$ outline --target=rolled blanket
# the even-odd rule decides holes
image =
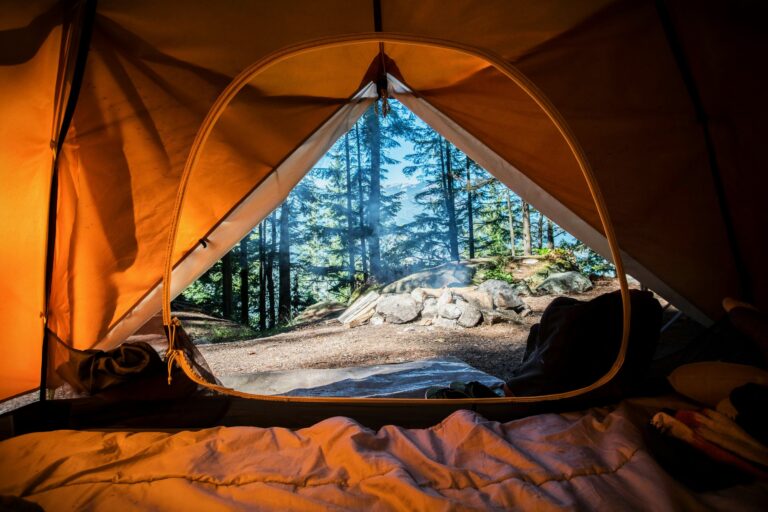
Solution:
[[[126,343],[115,349],[107,351],[95,350],[69,350],[69,359],[57,368],[56,373],[77,391],[94,394],[109,388],[126,383],[139,377],[161,374],[167,370],[158,353],[149,344],[142,342]]]

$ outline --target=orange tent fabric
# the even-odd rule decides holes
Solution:
[[[764,9],[758,2],[727,6],[717,2],[685,3],[636,0],[548,1],[381,1],[382,60],[375,32],[374,2],[300,0],[219,5],[202,1],[168,2],[100,0],[97,7],[83,83],[58,166],[58,203],[48,324],[52,334],[76,348],[115,346],[159,309],[159,285],[171,212],[183,167],[201,122],[222,90],[246,67],[280,51],[286,57],[253,78],[220,119],[191,178],[175,253],[174,291],[179,291],[227,248],[200,249],[200,238],[229,239],[260,220],[256,204],[278,204],[306,163],[371,97],[362,91],[383,69],[404,86],[403,97],[488,162],[488,170],[510,185],[522,185],[536,207],[605,250],[596,211],[572,156],[539,108],[482,56],[491,55],[517,67],[559,111],[583,147],[604,194],[630,272],[697,318],[716,317],[723,295],[751,296],[760,307],[768,306],[767,276],[761,262],[767,213],[756,205],[765,181],[766,158],[759,142],[765,138],[765,73],[759,63],[767,42],[759,23]],[[57,138],[64,96],[63,79],[72,59],[67,42],[79,35],[68,10],[40,0],[5,8],[0,25],[0,52],[0,175],[2,179],[1,320],[6,335],[0,342],[1,398],[35,387],[38,380],[44,311],[48,197],[52,172],[51,140]],[[720,173],[712,174],[712,154]],[[697,105],[709,115],[705,124]]]

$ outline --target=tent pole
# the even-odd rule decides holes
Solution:
[[[52,170],[49,196],[47,240],[46,247],[45,290],[44,299],[44,324],[42,336],[42,350],[39,395],[39,401],[46,401],[49,343],[48,330],[49,306],[52,283],[56,234],[56,225],[58,201],[58,175],[59,159],[67,133],[73,117],[83,79],[95,17],[97,0],[84,0],[81,5],[81,11],[79,27],[73,26],[72,30],[77,30],[79,34],[76,50],[77,54],[72,73],[70,89],[60,126],[55,138],[52,142],[52,148],[55,152]]]
[[[676,31],[669,11],[664,0],[656,0],[656,9],[668,43],[689,96],[693,105],[697,122],[701,125],[711,176],[715,188],[719,210],[725,226],[726,234],[738,276],[740,293],[746,302],[752,302],[754,297],[748,274],[739,245],[730,209],[724,187],[722,176],[709,125],[709,120],[698,88],[681,42]]]

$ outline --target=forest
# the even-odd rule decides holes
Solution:
[[[611,265],[528,204],[398,102],[392,101],[385,117],[373,105],[298,184],[289,197],[216,264],[183,292],[182,299],[204,312],[232,320],[265,332],[287,325],[306,307],[321,301],[347,302],[357,290],[387,283],[421,269],[449,262],[490,256],[502,263],[509,258],[557,252],[573,260],[584,274],[601,275],[613,273]],[[511,281],[500,264],[494,277]]]

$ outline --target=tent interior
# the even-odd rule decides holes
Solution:
[[[430,401],[200,396],[169,401],[163,384],[122,401],[45,400],[47,388],[56,386],[56,370],[70,350],[115,349],[161,310],[177,364],[192,366],[175,344],[169,303],[282,202],[315,162],[382,96],[396,99],[545,215],[616,264],[622,279],[628,272],[695,320],[708,325],[723,317],[722,298],[737,297],[765,311],[768,306],[768,276],[764,266],[766,211],[758,202],[765,184],[766,72],[759,63],[767,48],[765,4],[627,0],[476,2],[383,0],[348,2],[341,0],[238,3],[222,7],[209,2],[34,1],[4,5],[0,26],[0,166],[1,279],[0,400],[39,389],[42,401],[3,415],[3,428],[13,434],[65,428],[203,428],[215,424],[307,427],[332,416],[347,416],[369,427],[434,425],[465,408],[489,420],[508,420],[537,413],[580,409],[621,367],[624,348],[606,377],[582,390],[546,397]],[[630,331],[627,283],[623,280],[625,349]]]

